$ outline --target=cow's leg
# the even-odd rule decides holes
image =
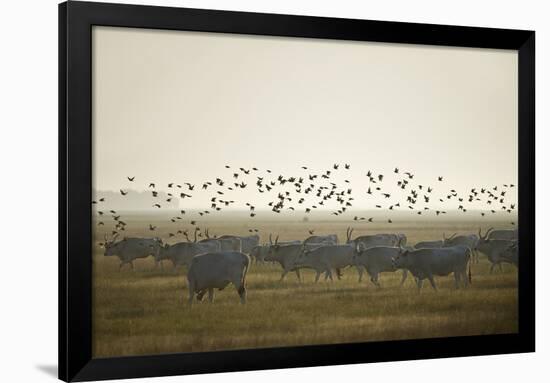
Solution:
[[[502,263],[500,262],[498,263],[499,269],[500,270],[498,271],[503,272]]]
[[[416,277],[416,282],[418,290],[418,292],[420,292],[422,288],[423,284],[423,279],[417,278]]]
[[[461,273],[460,273],[456,271],[452,274],[454,274],[455,282],[455,287],[458,291],[459,288]]]
[[[335,269],[338,280],[341,280],[342,278],[343,273],[342,273],[341,269],[337,268]]]
[[[189,289],[188,294],[188,304],[191,308],[192,305],[195,292],[195,285],[193,280],[189,280],[189,284],[188,289]]]
[[[213,288],[209,288],[208,291],[208,298],[210,303],[212,303],[214,299],[214,290]]]
[[[239,286],[237,290],[238,294],[239,295],[241,304],[245,304],[246,303],[246,299],[247,293],[246,288],[244,284],[237,284],[237,286]]]
[[[400,281],[400,286],[404,286],[403,285],[406,279],[408,274],[407,269],[403,269],[401,283]]]
[[[497,264],[493,263],[492,262],[490,269],[490,274],[492,274],[495,266]]]
[[[359,275],[359,279],[358,281],[359,283],[362,282],[362,278],[364,273],[364,267],[362,266],[357,266],[358,273]]]
[[[295,272],[297,276],[299,282],[301,282],[301,275],[299,269],[296,269]]]
[[[379,278],[380,274],[378,273],[376,273],[375,276],[375,283],[378,288],[381,288],[381,286],[379,282]]]
[[[288,272],[286,269],[284,269],[281,275],[281,277],[279,281],[281,281],[281,283],[284,279],[284,278]]]
[[[316,270],[315,282],[316,284],[319,280],[321,272],[318,270]]]
[[[197,299],[198,301],[202,301],[204,297],[208,291],[208,289],[206,288],[201,290],[200,290],[197,295]]]
[[[329,269],[331,268],[327,269],[328,276],[332,282],[333,280],[334,282],[333,278],[331,269]]]
[[[433,289],[437,291],[437,286],[436,288],[435,282],[433,276],[434,275],[429,275],[427,276],[431,285]]]
[[[376,273],[372,273],[374,274],[369,274],[371,275],[370,280],[375,286],[379,287],[379,285],[377,281],[378,278],[378,274]]]

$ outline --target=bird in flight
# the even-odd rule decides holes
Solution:
[[[128,192],[126,192],[121,189],[120,190],[121,195],[125,196],[126,194],[127,196]]]
[[[133,177],[127,177],[127,179],[131,182],[133,182],[135,178],[135,176]]]

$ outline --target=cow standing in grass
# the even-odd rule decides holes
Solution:
[[[262,245],[257,245],[252,248],[249,254],[250,258],[256,262],[260,263],[264,263],[269,252],[270,247],[273,246],[272,237],[270,233],[269,239],[269,243]],[[295,241],[290,241],[278,242],[279,245],[294,245],[298,244],[299,245],[303,243],[298,240],[293,240]]]
[[[422,287],[423,280],[428,279],[434,290],[437,290],[434,278],[434,276],[446,276],[453,273],[455,278],[455,286],[458,290],[461,279],[465,288],[471,281],[471,272],[467,272],[469,263],[471,258],[471,248],[460,245],[452,247],[433,249],[424,249],[410,250],[402,249],[393,261],[395,267],[406,269],[411,272],[416,279],[419,292]]]
[[[316,272],[315,282],[318,282],[321,273],[325,273],[325,279],[326,281],[329,277],[332,282],[333,278],[332,272],[334,269],[337,273],[338,278],[340,278],[340,270],[344,268],[352,265],[352,260],[355,253],[355,249],[354,246],[348,245],[330,245],[326,246],[322,246],[314,249],[304,249],[299,253],[295,260],[294,265],[295,268],[313,268]]]
[[[158,267],[158,260],[157,260],[161,245],[161,241],[156,238],[125,238],[117,242],[115,242],[118,235],[114,235],[109,241],[105,235],[105,241],[103,245],[105,249],[104,256],[118,256],[120,260],[119,272],[124,264],[130,264],[133,271],[134,267],[133,260],[141,258],[146,258],[153,255]]]
[[[497,265],[502,272],[502,262],[509,263],[509,257],[504,256],[509,250],[517,241],[513,240],[490,239],[490,234],[493,229],[491,227],[483,236],[481,233],[481,228],[479,231],[479,240],[477,245],[476,250],[481,252],[488,256],[488,260],[491,262],[490,273],[492,273]]]
[[[456,233],[451,236],[451,237],[447,238],[443,235],[443,247],[450,247],[460,245],[468,246],[472,251],[473,259],[476,263],[479,261],[479,257],[478,253],[476,249],[479,241],[479,237],[474,234],[466,235],[462,235],[456,236]]]
[[[265,261],[269,261],[279,263],[283,269],[280,280],[281,282],[289,271],[295,271],[296,274],[299,281],[301,280],[301,277],[299,269],[300,268],[295,265],[295,261],[300,254],[303,250],[305,245],[301,244],[283,245],[278,244],[278,237],[277,237],[274,244],[269,247],[268,254],[264,257]]]
[[[365,269],[370,277],[372,283],[379,288],[381,287],[378,281],[380,272],[394,272],[398,270],[394,264],[393,259],[399,255],[401,251],[401,247],[375,246],[377,247],[365,248],[358,248],[353,257],[352,262],[357,268],[359,275],[359,282],[361,282]],[[407,278],[408,272],[405,267],[402,271],[402,276],[400,285],[402,286]]]
[[[213,303],[214,295],[214,289],[222,290],[231,283],[234,285],[240,298],[242,304],[246,303],[246,276],[250,264],[250,260],[248,256],[241,252],[220,252],[216,253],[206,253],[195,256],[192,260],[187,274],[189,293],[188,304],[192,305],[195,293],[198,301],[201,301],[204,295],[208,291],[209,301]]]

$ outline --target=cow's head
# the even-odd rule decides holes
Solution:
[[[278,238],[279,238],[278,234],[273,243],[271,233],[269,239],[270,243],[269,248],[265,257],[266,262],[267,261],[273,261],[276,259],[276,255],[280,249],[280,245],[278,243]]]
[[[478,234],[479,238],[478,242],[478,246],[486,243],[489,241],[489,237],[490,233],[493,229],[492,227],[486,231],[485,235],[482,235],[481,230],[481,228],[479,229]]]
[[[365,244],[361,242],[355,243],[357,242],[354,242],[349,245],[353,246],[354,251],[353,254],[352,258],[352,262],[354,265],[358,257],[362,256],[361,255],[367,248]]]
[[[119,243],[115,242],[115,241],[118,236],[118,232],[109,239],[105,233],[104,237],[104,241],[102,244],[105,250],[104,252],[104,256],[112,256],[116,255],[117,251],[117,246],[115,246]]]
[[[409,250],[405,249],[401,251],[398,254],[392,258],[392,264],[394,268],[402,268],[408,264],[409,260]]]
[[[405,234],[401,233],[399,234],[397,234],[397,242],[398,246],[400,243],[403,247],[404,246],[407,244],[407,238]]]
[[[392,263],[394,268],[401,268],[408,264],[409,260],[409,254],[410,250],[407,248],[403,247],[401,240],[399,240],[398,243],[399,253],[398,251],[397,255],[392,258]]]

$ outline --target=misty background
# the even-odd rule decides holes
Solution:
[[[352,213],[371,210],[378,204],[390,204],[381,194],[366,195],[369,182],[365,175],[368,170],[385,175],[383,187],[396,200],[407,195],[395,185],[405,171],[414,173],[414,183],[434,187],[431,208],[456,209],[456,202],[438,202],[437,196],[445,196],[451,188],[466,194],[470,189],[517,183],[517,55],[514,51],[272,37],[105,27],[93,28],[93,181],[95,197],[106,196],[106,207],[127,210],[155,210],[148,185],[153,181],[159,193],[180,192],[166,185],[174,182],[193,197],[163,202],[163,209],[208,210],[214,189],[201,190],[202,183],[221,178],[230,186],[234,181],[247,183],[248,188],[225,192],[224,198],[236,201],[227,210],[247,209],[246,202],[252,203],[261,211],[274,197],[253,187],[258,176],[271,180],[279,175],[301,177],[324,172],[336,163],[341,165],[329,181],[353,189],[354,203]],[[240,167],[260,169],[233,180],[234,171]],[[507,201],[517,201],[516,189],[509,189]],[[488,208],[481,202],[473,205],[472,210]],[[185,182],[195,185],[194,192],[188,191]],[[318,210],[334,210],[333,204]],[[400,175],[393,173],[394,166],[400,169]],[[345,163],[352,165],[349,170],[342,169]],[[120,188],[129,194],[121,197]]]

